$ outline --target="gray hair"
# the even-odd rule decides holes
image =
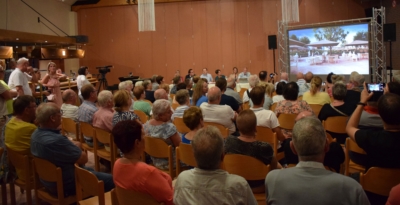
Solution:
[[[220,132],[216,127],[212,126],[208,126],[201,129],[197,131],[197,132],[193,138],[192,143],[195,159],[199,168],[207,170],[214,170],[219,168],[221,161],[221,157],[223,153],[223,140],[222,136]]]
[[[138,81],[135,83],[135,87],[138,86],[142,86],[143,82],[144,81]]]
[[[62,95],[62,99],[64,103],[69,101],[70,100],[72,96],[76,96],[75,90],[74,92],[72,89],[68,89],[64,91]]]
[[[334,99],[339,100],[344,100],[345,97],[347,93],[347,89],[345,85],[342,83],[337,82],[332,88],[332,94]]]
[[[36,110],[36,121],[40,124],[46,123],[51,118],[49,117],[59,112],[60,112],[59,109],[56,104],[52,103],[43,103],[39,105],[39,106]]]
[[[320,155],[324,153],[324,150],[326,142],[326,134],[324,129],[320,120],[314,117],[305,117],[296,122],[293,129],[293,144],[297,153],[301,160],[306,161],[312,161],[317,159]]]
[[[156,100],[153,104],[152,110],[154,119],[158,120],[160,115],[165,113],[167,110],[171,109],[169,101],[164,99],[158,99],[160,100]]]
[[[252,87],[252,88],[256,86],[259,82],[259,79],[257,75],[251,75],[248,79],[250,87]]]
[[[235,82],[235,78],[233,74],[231,74],[227,80],[227,87],[232,87],[233,86]]]
[[[118,88],[120,90],[126,90],[127,87],[134,84],[133,83],[133,82],[129,80],[121,82],[120,81]]]
[[[183,105],[187,103],[188,99],[190,98],[188,90],[184,89],[180,89],[182,90],[177,91],[175,97],[176,101],[180,104],[178,105]]]
[[[359,74],[358,72],[354,71],[353,71],[350,76],[350,77],[349,81],[353,83],[355,83],[353,82],[357,83],[358,86],[363,85],[364,81],[365,81],[365,77],[364,76]]]
[[[106,106],[109,101],[112,101],[113,96],[112,92],[107,90],[104,90],[99,93],[97,101],[98,101],[99,106],[104,107]]]
[[[30,59],[28,59],[24,57],[20,58],[17,60],[17,65],[19,65],[23,64],[30,61],[28,60]]]

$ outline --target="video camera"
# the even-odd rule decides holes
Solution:
[[[98,69],[100,74],[103,74],[104,75],[112,70],[109,69],[114,67],[111,65],[107,65],[109,66],[104,66],[96,67],[96,69]]]
[[[270,78],[274,78],[276,74],[277,75],[276,73],[275,73],[270,73]]]

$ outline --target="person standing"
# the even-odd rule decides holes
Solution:
[[[61,108],[63,102],[62,101],[61,91],[60,86],[60,79],[65,78],[65,75],[61,74],[57,74],[57,68],[55,63],[54,62],[50,62],[47,67],[48,67],[48,74],[43,78],[42,83],[51,90],[51,92],[53,95],[53,99],[48,99],[48,100],[53,102]]]
[[[32,96],[32,91],[29,85],[29,81],[35,83],[37,82],[36,75],[34,75],[33,70],[32,68],[28,68],[29,64],[29,60],[28,59],[23,57],[18,60],[16,69],[11,73],[8,84],[8,85],[12,91],[13,90],[17,91],[19,97],[20,96],[24,95],[28,95]]]

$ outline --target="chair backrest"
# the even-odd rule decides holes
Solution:
[[[62,121],[62,134],[66,136],[67,133],[73,133],[76,137],[79,142],[79,124],[70,118],[64,118],[63,116]]]
[[[75,165],[75,171],[76,191],[77,201],[79,201],[87,197],[88,196],[98,196],[98,204],[101,205],[105,205],[104,186],[104,182],[102,181],[98,181],[97,177],[92,173],[86,170],[81,168],[76,164]]]
[[[297,116],[297,114],[291,114],[279,113],[278,116],[278,120],[281,128],[288,130],[292,130],[294,126],[295,120],[295,119]]]
[[[93,127],[95,135],[95,138],[100,142],[103,144],[112,144],[113,142],[111,135],[111,133],[103,129],[95,127]]]
[[[175,117],[173,121],[173,123],[176,127],[178,132],[184,134],[184,133],[188,133],[190,130],[186,125],[183,120],[183,118]]]
[[[274,152],[274,156],[277,156],[277,147],[278,143],[277,134],[272,131],[273,130],[267,127],[257,126],[256,138],[258,141],[267,142],[273,147]]]
[[[330,133],[326,132],[324,133],[326,133],[326,137],[327,137],[329,143],[336,142],[337,140],[337,139],[332,137]]]
[[[243,106],[243,110],[247,110],[251,108],[250,107],[249,101],[245,102],[244,102],[242,106]]]
[[[139,110],[134,110],[134,112],[137,116],[138,115],[139,118],[142,123],[143,124],[147,122],[148,121],[148,117],[143,111]]]
[[[400,183],[400,169],[388,168],[371,167],[364,175],[364,173],[360,173],[360,183],[364,190],[367,191],[384,196],[389,196],[391,189],[395,186]]]
[[[266,176],[270,170],[270,165],[265,165],[264,163],[257,159],[250,156],[243,155],[237,154],[226,154],[223,161],[224,167],[224,168],[227,172],[241,176],[247,180],[264,180]]]
[[[153,105],[153,104],[150,100],[144,99],[142,100],[148,102],[152,107]],[[154,92],[153,91],[153,93],[154,93]]]
[[[80,130],[81,134],[85,136],[86,137],[88,137],[93,138],[94,136],[94,131],[92,125],[88,123],[84,122],[80,122]],[[80,137],[81,142],[83,142],[83,136]]]
[[[350,151],[361,154],[366,154],[366,153],[363,149],[359,147],[355,141],[350,138],[347,138],[346,141],[346,152],[349,151]]]
[[[129,204],[141,204],[152,205],[156,205],[163,204],[158,202],[152,197],[152,196],[148,194],[135,191],[131,190],[127,190],[122,188],[118,186],[116,186],[115,189],[116,196],[118,200],[118,204],[124,205]]]
[[[172,146],[167,144],[165,141],[159,138],[147,136],[145,136],[145,152],[151,156],[158,158],[170,158],[170,156],[172,160]]]
[[[243,99],[244,92],[247,92],[245,91],[249,89],[245,88],[241,88],[241,90],[239,92],[240,98]]]
[[[119,205],[119,202],[117,198],[115,189],[112,189],[111,192],[111,201],[112,205]]]
[[[318,104],[309,104],[309,105],[313,111],[316,116],[318,117],[319,114],[322,107],[322,105]]]
[[[303,96],[298,96],[297,100],[299,101],[302,100]]]
[[[197,163],[195,159],[193,149],[191,145],[192,144],[186,144],[181,142],[179,146],[177,147],[176,148],[176,176],[178,176],[179,175],[181,171],[180,162],[181,162],[189,166],[196,167],[197,165]]]
[[[332,117],[329,117],[325,120],[323,121],[323,125],[326,131],[328,131],[336,133],[341,133],[346,134],[346,127],[348,119],[348,117],[346,116],[336,116]]]
[[[274,103],[270,106],[270,110],[274,112],[277,105],[276,101],[275,103]]]
[[[181,106],[177,103],[172,103],[171,105],[172,109],[176,110],[177,108],[177,107]]]
[[[228,137],[229,135],[229,129],[227,128],[223,125],[218,123],[212,122],[204,122],[204,126],[206,127],[207,126],[216,126],[214,127],[218,128],[222,135],[224,139]]]

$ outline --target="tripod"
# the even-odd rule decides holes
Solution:
[[[98,91],[100,91],[100,88],[104,88],[102,89],[105,90],[108,88],[108,83],[106,77],[105,78],[106,73],[100,73],[101,77],[98,81],[99,81],[99,84]]]

